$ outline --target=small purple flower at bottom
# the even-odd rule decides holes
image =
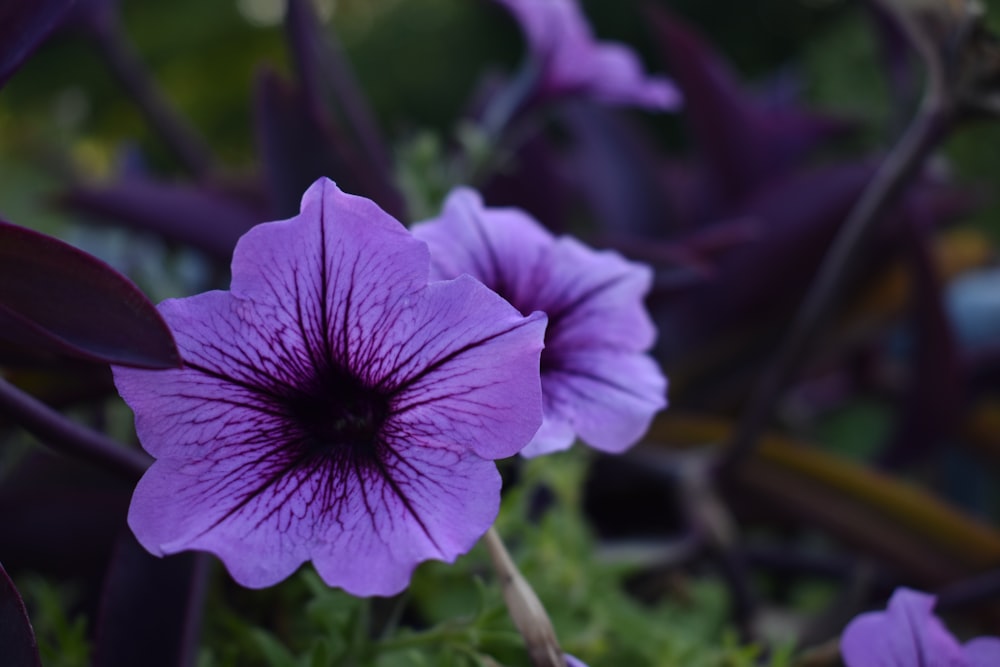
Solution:
[[[414,226],[414,235],[430,244],[433,276],[446,279],[468,273],[498,293],[524,314],[541,311],[549,317],[540,365],[545,412],[542,427],[521,454],[534,456],[568,448],[577,436],[595,449],[618,453],[628,448],[644,435],[655,413],[665,406],[666,381],[655,361],[644,352],[652,346],[656,333],[643,301],[652,281],[650,268],[627,261],[613,251],[598,252],[569,237],[556,238],[526,214],[516,209],[486,209],[476,191],[459,188],[449,196],[440,217]]]
[[[681,103],[681,94],[667,77],[646,75],[638,58],[631,48],[619,43],[597,41],[575,0],[496,0],[512,13],[524,32],[530,50],[540,69],[539,98],[549,98],[579,94],[610,105],[627,105],[662,111],[677,109]]]
[[[564,654],[564,658],[566,663],[566,667],[588,667],[587,665],[577,658],[569,654]]]
[[[935,596],[900,587],[894,593],[885,612],[870,612],[859,615],[847,625],[841,639],[841,651],[847,667],[911,667],[922,665],[929,667],[995,667],[1000,664],[1000,639],[992,637],[975,638],[962,646],[933,613]]]
[[[127,521],[142,545],[157,556],[193,549],[216,553],[239,583],[253,588],[275,584],[310,559],[325,582],[357,595],[391,595],[404,589],[415,566],[426,558],[448,561],[469,550],[494,521],[499,505],[500,478],[493,459],[514,455],[529,441],[542,419],[538,366],[545,322],[538,314],[525,318],[502,299],[469,277],[428,284],[428,247],[369,200],[345,194],[325,178],[305,192],[300,216],[255,227],[237,243],[231,289],[161,303],[160,310],[173,331],[184,363],[181,369],[152,372],[118,367],[113,370],[119,392],[135,412],[139,441],[156,459],[134,491]]]

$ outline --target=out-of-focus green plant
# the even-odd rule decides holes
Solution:
[[[244,600],[247,592],[217,590],[206,615],[208,625],[199,667],[228,667],[232,666],[305,667],[336,664],[378,667],[429,666],[529,666],[522,641],[508,617],[498,587],[491,585],[491,567],[481,544],[455,564],[427,563],[419,568],[407,593],[389,600],[360,600],[324,586],[309,567],[291,581],[263,593],[246,609],[230,593]],[[516,463],[521,483],[505,496],[497,528],[505,537],[518,564],[549,610],[564,649],[584,659],[591,667],[634,665],[690,667],[748,667],[763,664],[777,667],[789,664],[789,650],[777,651],[762,664],[759,648],[741,646],[727,624],[727,594],[720,583],[710,578],[686,581],[684,596],[643,605],[623,589],[631,568],[600,560],[581,510],[581,492],[589,458],[584,452],[575,451]]]

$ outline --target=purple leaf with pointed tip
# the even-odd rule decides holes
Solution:
[[[375,119],[334,35],[324,29],[311,2],[307,0],[289,0],[286,18],[286,29],[304,100],[308,106],[330,121],[338,119],[350,132],[341,131],[339,135],[352,142],[354,155],[360,160],[351,166],[356,170],[364,169],[369,174],[368,181],[379,190],[365,193],[397,219],[403,219],[405,206],[402,196],[393,183],[392,163],[389,151],[382,138]],[[342,180],[344,175],[331,175]]]
[[[605,232],[631,236],[662,236],[677,226],[657,174],[660,158],[651,151],[649,137],[642,135],[639,129],[611,111],[583,102],[565,105],[558,114],[573,139],[573,144],[565,161],[567,172],[574,178],[577,189],[590,204]]]
[[[259,153],[263,164],[271,197],[273,217],[288,217],[296,213],[301,194],[318,178],[335,178],[350,191],[377,197],[379,187],[373,186],[365,171],[354,169],[361,160],[338,128],[309,104],[301,90],[281,79],[272,70],[264,69],[258,75],[255,97],[255,115]]]
[[[0,651],[5,667],[42,667],[34,634],[22,599],[4,568],[0,564]]]
[[[73,3],[73,0],[8,0],[0,4],[0,86],[1,88],[28,56],[57,25],[59,21]]]
[[[708,164],[709,172],[721,194],[727,201],[735,202],[766,182],[781,176],[811,151],[827,140],[845,133],[853,127],[850,123],[785,105],[764,104],[743,91],[729,68],[702,40],[693,30],[659,6],[649,6],[649,15],[658,37],[657,43],[685,99],[685,115]]]
[[[77,187],[63,194],[56,200],[64,208],[93,217],[98,221],[105,219],[136,229],[153,232],[168,240],[190,245],[214,256],[228,261],[238,238],[265,216],[254,204],[209,187],[169,184],[133,177],[111,185],[100,187]]]
[[[133,283],[103,262],[65,243],[31,230],[0,221],[0,336],[11,337],[17,342],[29,341],[32,334],[42,347],[85,359],[147,368],[167,368],[177,366],[180,361],[170,331],[155,308]]]
[[[132,534],[126,531],[120,537],[106,575],[96,631],[93,667],[115,667],[123,665],[142,665],[146,667],[191,667],[196,663],[200,625],[209,562],[205,554],[182,554],[163,559],[155,558],[142,549]]]

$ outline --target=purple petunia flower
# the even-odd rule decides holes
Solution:
[[[900,587],[894,593],[885,612],[872,612],[861,614],[849,623],[841,637],[841,649],[846,667],[911,667],[917,665],[957,667],[994,667],[1000,664],[1000,639],[992,637],[979,637],[962,646],[950,633],[932,611],[936,601],[935,596]]]
[[[644,352],[652,346],[656,333],[642,301],[652,282],[649,268],[632,263],[611,251],[597,252],[568,237],[556,238],[522,211],[515,209],[486,209],[476,191],[459,188],[448,197],[441,217],[415,226],[414,235],[430,244],[433,275],[446,279],[468,273],[496,291],[523,313],[542,311],[549,315],[541,364],[544,417],[542,427],[521,454],[533,456],[568,448],[577,436],[593,447],[608,452],[622,452],[644,435],[654,414],[665,406],[666,381],[654,360]]]
[[[251,588],[275,584],[310,559],[325,582],[358,595],[389,595],[404,589],[414,567],[426,558],[450,561],[470,548],[494,521],[499,505],[500,478],[492,459],[514,455],[529,441],[542,419],[538,367],[545,317],[523,317],[505,301],[469,277],[428,284],[429,249],[370,200],[345,194],[324,178],[305,192],[299,216],[255,227],[239,240],[232,261],[232,288],[164,302],[159,308],[174,332],[185,366],[157,373],[115,367],[116,386],[136,415],[136,428],[143,447],[157,459],[135,489],[127,520],[140,542],[157,556],[195,548],[217,554],[238,582]]]
[[[575,0],[496,0],[511,12],[524,31],[529,48],[540,69],[539,96],[546,98],[577,94],[585,95],[605,104],[636,106],[652,110],[673,110],[681,105],[681,95],[670,80],[661,76],[647,76],[636,54],[628,47],[619,43],[597,41]]]

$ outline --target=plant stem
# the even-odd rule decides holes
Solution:
[[[151,458],[140,450],[129,448],[102,434],[87,428],[73,421],[6,381],[0,378],[0,413],[8,417],[56,451],[89,461],[133,481],[137,480],[152,462]]]
[[[867,246],[879,228],[878,223],[909,182],[920,173],[927,158],[947,134],[952,125],[954,111],[944,95],[929,94],[905,133],[880,165],[872,180],[852,209],[823,260],[807,294],[775,357],[765,370],[734,433],[722,464],[722,473],[728,475],[753,453],[759,435],[769,420],[780,394],[839,295],[846,277],[850,274],[859,249]]]
[[[551,622],[543,606],[532,588],[517,568],[505,547],[495,527],[491,527],[486,533],[484,540],[501,584],[503,595],[511,617],[524,640],[534,667],[567,667]]]

